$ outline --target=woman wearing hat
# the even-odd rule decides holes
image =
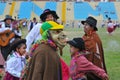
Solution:
[[[83,35],[83,39],[85,42],[85,46],[86,50],[90,53],[87,55],[87,59],[97,66],[103,69],[107,72],[104,59],[104,54],[103,50],[102,43],[97,33],[95,32],[98,30],[96,26],[97,24],[97,20],[94,18],[90,16],[90,17],[87,18],[86,21],[84,21],[80,22],[84,25],[84,30],[85,34]],[[92,80],[94,80],[93,78]]]
[[[70,66],[70,75],[72,79],[73,80],[90,80],[86,78],[86,74],[90,72],[101,78],[103,80],[108,80],[108,77],[104,70],[96,66],[85,58],[86,53],[85,50],[85,44],[83,39],[81,38],[74,38],[74,39],[67,42],[70,46],[71,59]]]
[[[11,47],[9,51],[10,51],[10,55],[8,57],[5,65],[5,69],[6,73],[4,79],[5,80],[20,80],[20,78],[21,74],[26,62],[24,54],[25,56],[26,52],[26,40],[25,39],[21,39],[17,38],[18,39],[15,39],[11,45]]]
[[[26,37],[27,43],[26,41],[27,46],[27,50],[26,48],[27,52],[29,52],[29,50],[32,44],[33,43],[42,38],[41,37],[41,36],[39,32],[40,28],[42,24],[43,23],[37,23],[28,34]],[[55,11],[53,11],[49,9],[45,9],[41,15],[40,14],[40,18],[42,22],[49,21],[57,21],[58,17],[59,18]]]

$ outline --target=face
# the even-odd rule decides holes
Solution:
[[[20,48],[16,48],[16,50],[21,56],[26,54],[26,45],[25,44],[21,44]]]
[[[58,47],[62,49],[66,44],[67,37],[65,33],[65,32],[62,31],[64,30],[50,30],[50,34],[52,38],[52,39],[56,44]]]
[[[48,14],[46,17],[46,21],[54,21],[54,18],[52,14]]]
[[[11,24],[12,21],[9,19],[7,19],[6,22],[6,24]]]
[[[79,49],[74,47],[75,46],[70,45],[70,51],[71,55],[79,51]]]
[[[93,31],[93,29],[88,23],[84,23],[84,32],[86,33],[90,33],[88,32]]]

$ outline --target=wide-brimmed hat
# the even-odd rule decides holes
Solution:
[[[45,31],[50,29],[55,30],[60,29],[64,29],[64,26],[57,23],[53,21],[47,21],[43,23],[40,29],[40,34],[44,33]]]
[[[83,39],[81,38],[73,38],[73,40],[67,41],[67,43],[77,48],[81,51],[85,50],[85,44]]]
[[[97,20],[94,18],[90,16],[84,21],[81,21],[81,22],[84,26],[84,23],[88,23],[88,24],[92,26],[90,27],[93,27],[96,32],[98,30],[96,26],[97,24]]]
[[[52,14],[55,19],[59,19],[59,18],[55,11],[53,11],[49,9],[45,9],[41,15],[40,14],[40,19],[44,22],[45,22],[46,17],[48,14]]]
[[[7,15],[6,15],[4,20],[3,21],[9,20],[10,19],[11,21],[15,20],[11,17],[13,16]]]
[[[11,46],[10,50],[15,50],[15,49],[18,45],[22,43],[26,44],[26,39],[22,39],[18,38],[16,39],[12,42],[10,46]]]

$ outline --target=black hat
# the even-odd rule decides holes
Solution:
[[[53,11],[49,9],[45,9],[41,15],[40,14],[40,19],[44,22],[45,22],[46,17],[48,14],[52,14],[55,19],[59,19],[59,18],[55,11]]]
[[[73,40],[67,41],[67,43],[79,49],[80,51],[85,50],[85,44],[83,39],[81,38],[74,38]]]
[[[7,15],[6,14],[4,21],[5,21],[9,19],[12,21],[15,20],[11,17],[13,16]]]
[[[92,26],[90,27],[93,27],[96,32],[98,30],[96,26],[97,24],[97,20],[94,18],[90,16],[85,20],[87,21],[81,21],[81,22],[84,26],[84,23],[88,23],[88,24]]]
[[[18,38],[14,40],[11,44],[11,49],[9,50],[15,50],[15,49],[18,45],[22,43],[26,44],[26,39],[22,39]]]

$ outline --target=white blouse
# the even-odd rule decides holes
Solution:
[[[5,64],[5,71],[16,77],[20,78],[21,74],[21,72],[25,66],[26,62],[25,57],[24,56],[20,56],[17,52],[12,53],[14,54],[9,55],[7,60]]]

